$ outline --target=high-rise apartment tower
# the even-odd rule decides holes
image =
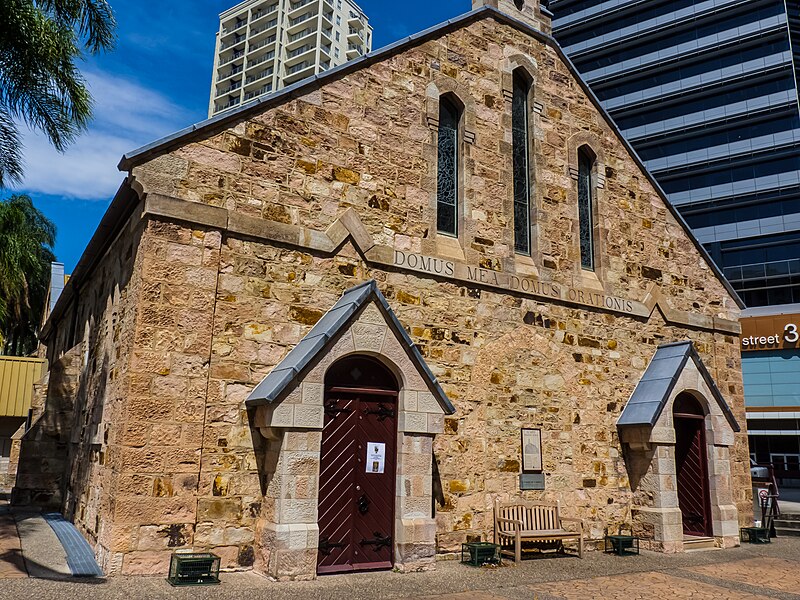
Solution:
[[[246,0],[220,15],[220,27],[217,38],[209,113],[210,117],[221,112],[285,87],[302,79],[317,74],[369,52],[372,46],[372,29],[364,12],[351,0]]]

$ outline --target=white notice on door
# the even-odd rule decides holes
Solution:
[[[366,473],[383,474],[385,470],[385,443],[381,443],[369,442],[367,448]]]

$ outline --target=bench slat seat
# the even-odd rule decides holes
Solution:
[[[578,555],[582,558],[584,539],[584,529],[583,520],[560,517],[558,504],[519,501],[515,502],[501,502],[497,500],[494,507],[494,520],[495,542],[501,546],[507,545],[513,541],[514,551],[501,549],[502,553],[514,557],[516,563],[521,560],[521,541],[547,542],[570,540],[576,540],[578,544]],[[566,522],[577,524],[578,531],[570,531],[561,525]]]

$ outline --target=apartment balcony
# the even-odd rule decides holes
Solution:
[[[286,64],[288,73],[288,67],[296,65],[303,60],[310,60],[314,63],[314,57],[316,50],[316,46],[313,44],[307,44],[286,52],[285,66]]]
[[[274,67],[270,67],[254,74],[248,75],[245,80],[245,84],[248,86],[252,84],[257,83],[273,76],[274,72]]]
[[[230,38],[223,38],[220,44],[220,50],[222,51],[233,47],[244,42],[246,40],[246,36],[244,33],[240,33],[229,37]]]
[[[364,53],[363,46],[361,45],[349,44],[346,53],[346,59],[351,60],[360,56]]]
[[[215,106],[216,112],[218,112],[232,108],[238,106],[241,102],[241,97],[230,98],[227,103],[223,104],[216,104]]]
[[[306,78],[307,77],[314,75],[315,67],[314,63],[306,61],[290,66],[287,65],[284,80],[285,84],[288,85]]]
[[[295,12],[311,4],[317,4],[317,0],[300,0],[295,2],[290,2],[288,12],[291,18]]]
[[[230,63],[234,61],[243,58],[245,53],[243,49],[234,51],[231,55],[220,56],[219,67]]]
[[[301,30],[307,26],[316,24],[318,13],[314,11],[304,13],[293,19],[290,18],[287,25],[287,33],[292,34]]]
[[[274,32],[276,30],[278,23],[278,19],[276,18],[271,19],[271,20],[263,22],[250,30],[250,40],[252,41],[256,38],[262,35]]]
[[[251,40],[248,46],[247,53],[250,54],[258,50],[272,46],[276,43],[277,36],[274,34],[270,36],[255,42]]]
[[[248,69],[262,64],[270,61],[274,61],[275,57],[275,50],[271,50],[266,53],[262,55],[253,57],[248,57],[247,66]]]
[[[272,90],[272,84],[270,83],[259,88],[245,93],[245,101],[248,101],[264,95],[270,93]]]
[[[359,31],[364,29],[364,24],[359,15],[351,11],[347,22],[350,29]]]
[[[347,36],[347,40],[349,44],[356,44],[360,46],[364,46],[364,39],[360,31],[356,31],[351,28]]]
[[[289,47],[308,38],[309,36],[316,35],[318,29],[314,26],[310,26],[298,32],[288,35],[287,40],[287,47]]]
[[[228,86],[223,89],[218,90],[216,95],[217,97],[229,94],[242,88],[242,84],[241,80],[236,82],[231,82]]]
[[[230,70],[224,73],[220,73],[217,82],[218,84],[223,82],[228,79],[240,73],[244,70],[244,64],[240,64],[234,66],[230,68]]]
[[[256,25],[258,21],[264,18],[275,14],[278,10],[279,6],[277,3],[264,10],[259,10],[253,13],[252,14],[250,19],[251,25],[251,34],[253,25]]]
[[[248,22],[246,18],[232,23],[229,23],[225,26],[223,26],[221,31],[222,35],[226,35],[240,30],[247,25]]]

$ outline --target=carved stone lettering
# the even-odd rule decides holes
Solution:
[[[512,291],[532,296],[556,299],[566,302],[599,308],[619,313],[648,316],[650,312],[644,305],[638,302],[613,296],[609,296],[599,292],[564,287],[560,284],[540,281],[532,278],[485,269],[479,267],[413,253],[394,250],[394,266],[420,271],[449,278]]]

